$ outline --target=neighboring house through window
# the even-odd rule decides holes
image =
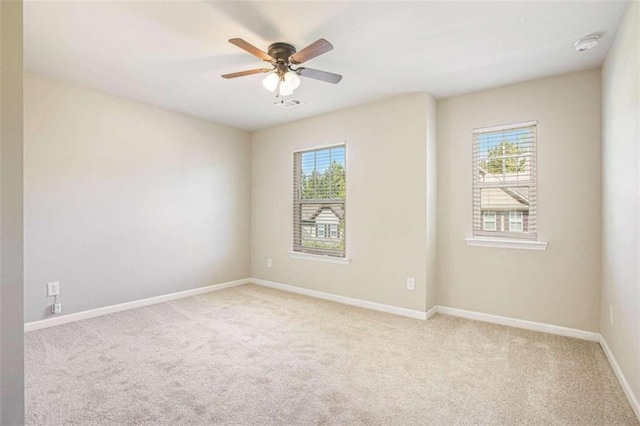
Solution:
[[[294,152],[294,192],[293,215],[294,219],[293,240],[293,251],[314,254],[345,257],[345,234],[346,146],[343,144],[324,148]]]
[[[339,238],[339,232],[338,230],[339,228],[337,224],[331,224],[330,227],[330,238]]]
[[[491,236],[536,239],[536,133],[537,121],[489,128],[477,129],[473,131],[473,236]]]
[[[509,214],[509,231],[516,232],[522,232],[523,230],[523,213],[520,211],[510,211]]]
[[[496,229],[496,212],[484,211],[483,214],[483,230],[491,231],[495,231]]]

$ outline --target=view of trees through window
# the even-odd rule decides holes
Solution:
[[[340,162],[334,158],[329,166],[320,171],[314,167],[311,171],[311,173],[302,175],[302,199],[344,199],[346,186],[345,181],[345,174],[344,161]],[[305,162],[303,153],[303,163]]]
[[[511,142],[507,140],[502,140],[498,145],[488,149],[487,159],[481,161],[480,167],[488,172],[492,174],[513,173],[520,173],[526,171],[527,164],[524,155],[528,153],[520,147],[518,143]]]

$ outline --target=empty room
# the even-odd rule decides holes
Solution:
[[[0,425],[640,425],[640,1],[177,1],[1,0],[0,9]]]

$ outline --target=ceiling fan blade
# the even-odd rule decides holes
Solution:
[[[306,68],[297,68],[296,73],[304,77],[315,79],[334,84],[336,84],[340,82],[342,78],[342,75],[337,74],[324,71]]]
[[[292,63],[296,64],[300,64],[327,52],[333,50],[333,45],[326,40],[322,38],[313,43],[292,55],[289,59]]]
[[[262,73],[266,73],[271,71],[271,69],[261,68],[263,69],[255,69],[244,71],[226,74],[222,75],[223,78],[230,79],[244,76]]]
[[[253,45],[240,38],[234,38],[229,40],[230,43],[240,48],[257,57],[262,60],[270,62],[275,59],[266,53]]]

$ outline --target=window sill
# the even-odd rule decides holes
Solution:
[[[321,262],[339,264],[347,265],[350,264],[350,258],[345,258],[335,257],[324,255],[320,255],[290,251],[288,253],[290,258],[306,260]]]
[[[467,246],[482,247],[506,248],[532,250],[546,250],[548,243],[546,242],[524,240],[520,240],[500,238],[474,237],[467,237],[465,239]]]

